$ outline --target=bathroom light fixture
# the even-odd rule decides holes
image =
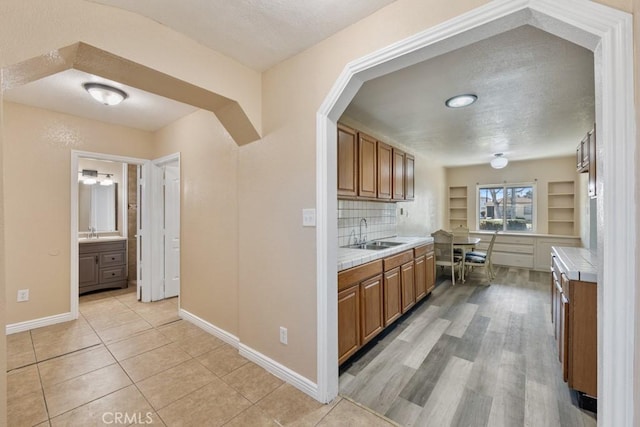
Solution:
[[[93,185],[97,183],[97,180],[98,174],[97,170],[91,170],[83,169],[81,172],[81,180],[83,184],[89,185]]]
[[[88,93],[97,101],[105,105],[113,106],[119,104],[128,97],[127,93],[117,88],[107,85],[99,83],[84,83],[83,86]]]
[[[478,99],[477,95],[473,94],[460,94],[462,95],[457,95],[450,98],[445,101],[445,105],[450,108],[460,108],[468,106],[474,103]]]
[[[497,169],[501,169],[507,166],[508,162],[508,160],[504,155],[503,153],[496,153],[490,163],[492,168]]]
[[[113,185],[112,175],[111,174],[107,174],[105,179],[104,179],[100,181],[100,185],[104,186],[108,186]]]

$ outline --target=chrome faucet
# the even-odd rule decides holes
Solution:
[[[366,218],[361,218],[359,226],[359,243],[364,243],[366,239],[366,232],[368,227]],[[362,224],[364,221],[365,229],[365,235],[363,239],[362,230]]]

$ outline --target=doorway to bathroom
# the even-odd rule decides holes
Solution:
[[[71,313],[74,319],[78,317],[78,305],[80,290],[79,239],[86,238],[105,241],[110,238],[130,241],[128,253],[135,256],[135,270],[128,268],[124,275],[129,277],[129,282],[136,287],[137,299],[142,302],[156,301],[170,297],[179,296],[180,286],[180,163],[179,153],[154,160],[143,159],[92,152],[71,151],[71,239],[70,252],[71,266],[70,277]],[[80,215],[79,203],[81,186],[78,182],[83,174],[81,165],[92,165],[98,179],[108,175],[113,179],[115,174],[100,171],[98,167],[108,169],[107,163],[123,172],[117,177],[122,182],[119,196],[115,197],[115,207],[111,206],[108,211],[114,210],[114,225],[109,230],[81,229],[79,225]],[[135,224],[130,223],[135,217]]]

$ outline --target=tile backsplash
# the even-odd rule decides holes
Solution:
[[[397,228],[396,203],[390,202],[357,201],[345,200],[338,200],[338,246],[345,246],[354,243],[354,238],[360,238],[360,222],[362,218],[366,218],[367,226],[362,225],[362,237],[368,241],[378,239],[397,236]]]

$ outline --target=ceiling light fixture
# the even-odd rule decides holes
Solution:
[[[507,158],[502,156],[504,156],[504,154],[502,153],[496,153],[490,163],[492,168],[497,169],[501,169],[507,166],[508,162],[509,162]]]
[[[460,108],[468,106],[474,103],[478,99],[477,95],[473,94],[462,94],[450,98],[445,101],[445,105],[450,108]]]
[[[97,101],[105,105],[111,106],[120,104],[125,99],[128,97],[127,93],[117,88],[107,85],[99,83],[84,83],[83,86],[88,93]]]

